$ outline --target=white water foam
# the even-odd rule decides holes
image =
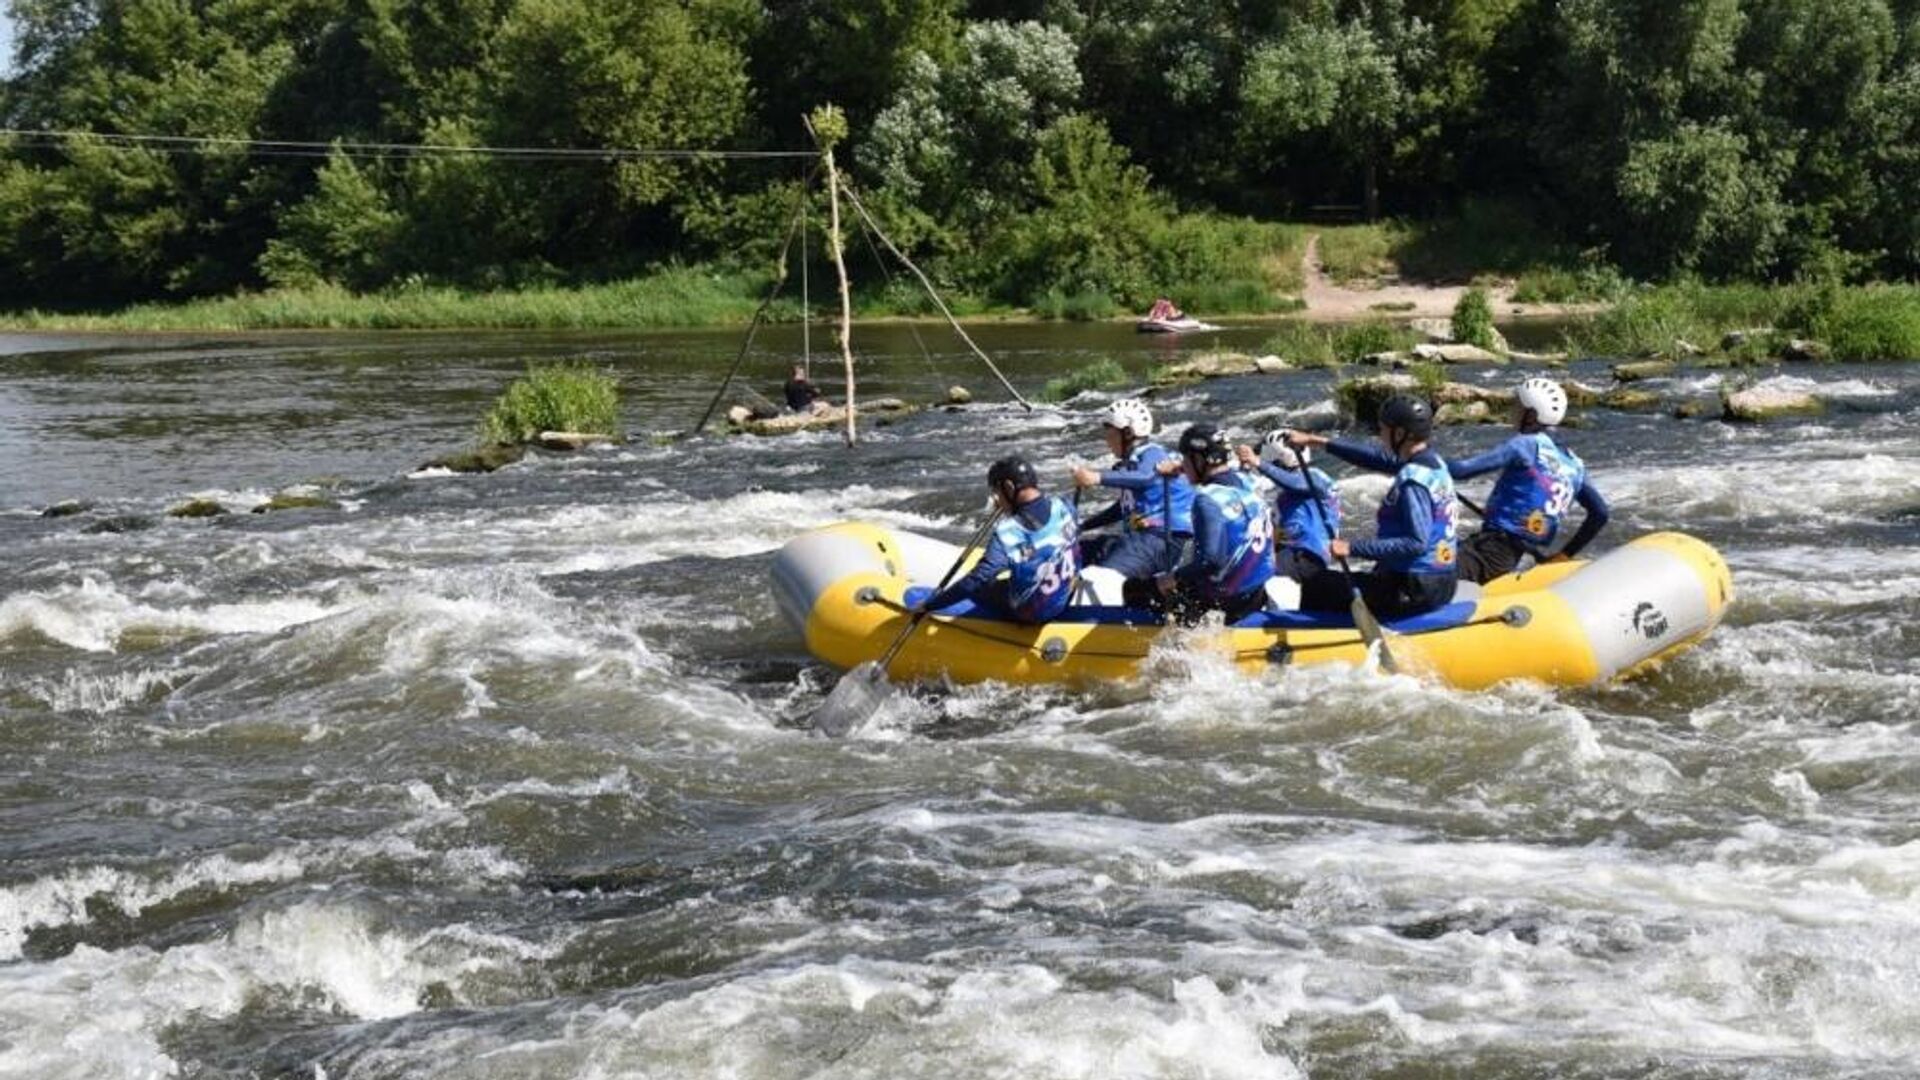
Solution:
[[[76,584],[59,586],[48,590],[14,593],[0,600],[0,640],[30,631],[77,651],[112,652],[129,634],[151,634],[171,637],[235,634],[267,634],[326,617],[335,610],[312,599],[298,598],[174,607],[157,606],[126,595],[114,583],[90,576]]]
[[[314,899],[287,908],[248,914],[227,936],[157,952],[142,945],[111,953],[84,945],[56,961],[0,966],[0,1028],[10,1034],[0,1042],[0,1075],[44,1078],[179,1075],[182,1066],[165,1052],[161,1038],[174,1024],[226,1020],[251,1005],[269,1002],[365,1021],[404,1016],[423,1008],[430,987],[458,1004],[484,1002],[489,985],[505,977],[520,981],[537,978],[537,965],[557,954],[559,947],[455,925],[422,932],[398,928],[379,912],[351,903]]]

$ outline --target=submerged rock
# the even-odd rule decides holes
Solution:
[[[1630,382],[1671,376],[1679,370],[1679,365],[1674,361],[1656,359],[1617,364],[1611,369],[1615,379],[1622,382]]]
[[[473,474],[488,473],[521,460],[525,453],[524,447],[516,444],[491,444],[459,452],[429,461],[423,468],[439,468],[458,473]]]
[[[157,523],[154,518],[138,515],[117,515],[87,526],[82,532],[89,534],[117,534],[142,531],[154,528]]]
[[[1680,402],[1672,411],[1672,416],[1677,419],[1695,419],[1709,414],[1715,408],[1716,403],[1701,398]]]
[[[40,513],[42,518],[54,519],[80,515],[90,511],[94,508],[94,503],[78,500],[66,500],[47,507]]]
[[[229,513],[228,509],[216,500],[205,498],[195,498],[174,506],[167,511],[167,516],[175,518],[198,519],[221,516]]]
[[[1732,422],[1758,422],[1777,418],[1818,415],[1825,411],[1825,405],[1811,393],[1774,387],[1759,386],[1728,394],[1723,399],[1722,419]]]
[[[340,509],[340,503],[319,494],[294,494],[294,492],[277,492],[273,498],[253,507],[253,513],[274,513],[283,509]]]
[[[1600,398],[1598,403],[1606,408],[1623,411],[1656,411],[1662,406],[1662,398],[1657,393],[1648,390],[1625,387],[1620,387],[1607,392]]]

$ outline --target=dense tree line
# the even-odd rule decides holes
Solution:
[[[281,140],[554,147],[804,148],[801,113],[830,100],[848,112],[853,176],[894,231],[958,285],[1020,304],[1048,291],[1096,290],[1133,298],[1159,282],[1221,275],[1245,229],[1215,214],[1294,218],[1331,204],[1417,215],[1446,215],[1472,199],[1518,204],[1574,249],[1643,277],[1913,276],[1920,268],[1920,0],[747,0],[9,0],[18,26],[14,75],[0,84],[0,118],[11,128]],[[327,281],[365,290],[418,280],[493,285],[625,275],[667,258],[765,263],[780,238],[803,163],[754,161],[529,162],[460,155],[288,157],[242,148],[131,148],[78,139],[0,145],[0,304],[105,303]]]

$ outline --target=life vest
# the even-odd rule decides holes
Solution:
[[[1486,526],[1514,536],[1536,554],[1549,548],[1557,535],[1566,514],[1585,482],[1586,467],[1579,457],[1544,432],[1518,435],[1510,443],[1521,451],[1525,464],[1512,463],[1501,471],[1488,500]]]
[[[1078,526],[1073,509],[1061,498],[1049,496],[1045,498],[1047,515],[1038,527],[1029,527],[1025,519],[1034,507],[1023,508],[1023,512],[1006,516],[996,526],[996,537],[1010,561],[1008,600],[1013,614],[1022,621],[1038,623],[1060,616],[1068,605],[1079,575]]]
[[[1210,480],[1199,488],[1199,496],[1208,499],[1220,512],[1226,557],[1221,565],[1207,567],[1210,590],[1216,599],[1230,599],[1264,586],[1274,573],[1274,525],[1268,508],[1255,492],[1251,477],[1235,471]]]
[[[1443,461],[1436,468],[1414,460],[1404,464],[1382,501],[1377,517],[1377,536],[1383,540],[1399,539],[1410,535],[1402,527],[1394,510],[1407,487],[1418,486],[1427,489],[1432,505],[1432,518],[1429,524],[1427,548],[1415,558],[1382,560],[1380,566],[1389,571],[1427,574],[1455,572],[1457,555],[1456,502],[1454,485]]]
[[[1312,554],[1324,565],[1331,565],[1333,561],[1328,550],[1329,537],[1337,534],[1342,514],[1341,502],[1331,479],[1322,470],[1314,469],[1312,474],[1313,486],[1324,498],[1317,499],[1308,494],[1296,493],[1283,488],[1279,489],[1276,504],[1278,522],[1277,543],[1280,548],[1297,548]]]
[[[1143,493],[1121,488],[1119,500],[1128,528],[1133,531],[1158,532],[1163,530],[1166,493],[1170,488],[1173,504],[1171,532],[1185,534],[1192,533],[1192,502],[1195,490],[1184,475],[1176,475],[1164,482],[1156,478]],[[1130,472],[1152,472],[1157,465],[1169,457],[1168,451],[1156,444],[1144,443],[1119,465],[1120,470]]]

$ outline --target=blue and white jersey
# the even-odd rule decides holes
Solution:
[[[1536,554],[1550,549],[1565,517],[1586,480],[1586,467],[1579,457],[1544,432],[1516,435],[1504,447],[1507,463],[1496,480],[1487,504],[1487,526],[1517,537]]]
[[[1014,615],[1024,622],[1042,623],[1060,615],[1068,605],[1079,573],[1078,528],[1072,507],[1061,498],[1047,496],[1048,514],[1038,527],[1030,527],[1024,517],[1038,517],[1030,512],[1003,518],[995,527],[994,542],[1006,559],[1009,576],[1008,601]]]

